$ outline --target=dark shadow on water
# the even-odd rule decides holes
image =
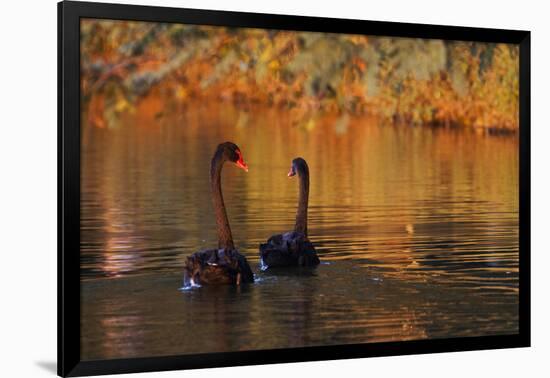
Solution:
[[[57,374],[57,362],[53,361],[36,361],[35,364],[45,370],[55,375]]]

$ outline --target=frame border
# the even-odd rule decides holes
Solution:
[[[58,247],[58,376],[77,376],[203,368],[357,358],[522,347],[529,347],[531,343],[530,258],[530,193],[531,189],[530,138],[530,31],[525,31],[374,21],[251,13],[100,3],[64,1],[58,3]],[[512,335],[471,337],[341,345],[172,356],[103,360],[80,361],[80,105],[80,18],[94,18],[258,28],[424,38],[518,44],[520,48],[520,79],[519,184],[520,188],[519,201],[519,333]]]

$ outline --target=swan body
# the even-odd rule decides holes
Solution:
[[[307,237],[302,233],[294,231],[290,231],[283,234],[274,235],[268,239],[267,243],[260,245],[260,252],[262,263],[264,269],[276,267],[295,266],[314,266],[319,264],[320,262],[314,247]]]
[[[184,286],[208,284],[208,285],[227,284],[239,285],[242,283],[249,283],[254,281],[254,277],[246,258],[235,249],[223,249],[210,249],[197,252],[187,258],[185,266]]]

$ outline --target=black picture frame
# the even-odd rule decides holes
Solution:
[[[247,13],[161,7],[63,1],[58,4],[58,375],[63,376],[74,376],[157,371],[305,361],[347,359],[352,358],[521,347],[530,346],[530,139],[530,31],[524,31],[355,20]],[[143,358],[88,361],[80,361],[80,267],[79,252],[80,217],[80,119],[79,24],[81,18],[89,18],[187,23],[195,24],[360,34],[508,43],[518,44],[520,51],[520,129],[519,140],[520,156],[519,253],[519,333],[514,335],[472,337],[297,348]]]

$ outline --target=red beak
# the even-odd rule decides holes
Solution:
[[[239,150],[235,151],[237,152],[239,158],[237,162],[235,164],[239,167],[248,172],[248,166],[244,161],[242,155],[242,154]]]
[[[246,171],[247,173],[248,171],[248,165],[244,162],[242,158],[238,160],[235,164],[239,167]]]

